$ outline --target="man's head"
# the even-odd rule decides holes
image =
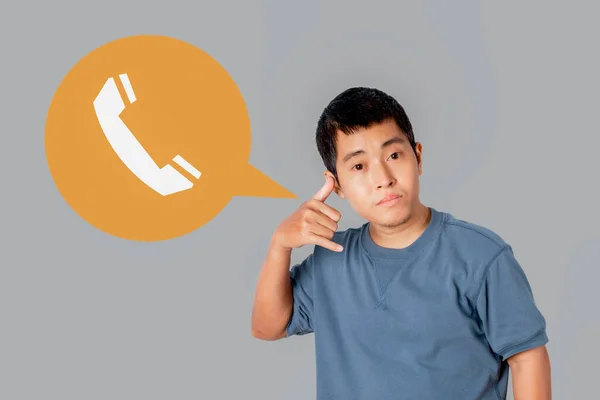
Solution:
[[[419,196],[419,177],[421,173],[421,144],[415,141],[411,123],[403,108],[394,98],[379,90],[372,88],[357,87],[345,90],[330,102],[323,112],[318,123],[316,135],[317,147],[327,170],[326,175],[332,176],[336,182],[335,191],[339,196],[348,200],[351,205],[361,216],[375,224],[387,227],[394,227],[406,221],[420,203]],[[381,203],[386,197],[399,198]]]

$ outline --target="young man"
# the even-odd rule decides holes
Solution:
[[[545,319],[536,306],[530,285],[509,244],[492,231],[422,204],[419,198],[419,178],[422,173],[422,144],[415,142],[411,124],[403,108],[395,99],[379,90],[370,88],[351,88],[338,95],[324,110],[317,127],[317,146],[326,168],[324,186],[276,229],[259,276],[252,315],[252,334],[258,339],[273,340],[314,332],[317,368],[317,399],[354,400],[432,399],[455,400],[496,400],[506,398],[509,369],[512,373],[515,400],[547,400],[551,398],[550,363],[545,345],[548,341]],[[333,191],[348,202],[367,222],[363,226],[337,232],[340,212],[325,204],[325,200]],[[290,270],[291,250],[309,244],[316,245],[312,254]]]

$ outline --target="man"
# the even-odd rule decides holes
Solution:
[[[314,332],[317,367],[317,400],[441,399],[446,400],[496,400],[506,398],[509,370],[512,371],[513,391],[516,400],[551,399],[550,367],[545,319],[536,306],[529,283],[509,244],[492,231],[422,204],[419,198],[419,178],[422,173],[422,144],[415,142],[411,124],[402,106],[388,94],[374,88],[351,88],[338,95],[324,110],[317,127],[317,146],[326,168],[324,186],[276,229],[259,276],[252,315],[252,334],[257,338],[269,341]],[[367,221],[363,226],[338,232],[339,212],[324,203],[332,192],[347,200],[354,210]],[[291,250],[309,244],[316,245],[312,254],[290,270]]]

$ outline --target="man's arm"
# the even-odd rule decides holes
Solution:
[[[287,336],[286,330],[293,316],[294,302],[294,288],[291,281],[290,260],[292,249],[309,244],[319,245],[334,251],[342,251],[342,246],[331,241],[337,228],[337,222],[341,217],[338,211],[323,203],[335,188],[335,181],[330,177],[326,177],[326,182],[320,190],[314,195],[312,199],[302,204],[299,209],[283,221],[278,227],[273,235],[265,262],[260,272],[252,312],[252,323],[251,330],[254,337],[265,340],[278,340]],[[295,275],[306,268],[296,269]],[[304,276],[311,276],[303,273],[299,273]]]
[[[515,400],[551,400],[551,370],[550,361],[546,346],[540,346],[516,354],[508,358],[507,361],[511,370],[513,385],[513,394]]]
[[[291,250],[281,247],[274,238],[271,242],[265,262],[260,272],[252,312],[252,323],[251,328],[253,336],[263,340],[276,340],[284,338],[286,334],[285,329],[292,313],[293,299],[289,273]]]

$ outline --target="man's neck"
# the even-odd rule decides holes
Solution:
[[[397,226],[391,227],[387,227],[373,224],[369,224],[369,233],[373,241],[378,245],[382,247],[399,249],[406,248],[417,240],[425,230],[431,219],[431,210],[420,202],[413,214],[406,220]]]

